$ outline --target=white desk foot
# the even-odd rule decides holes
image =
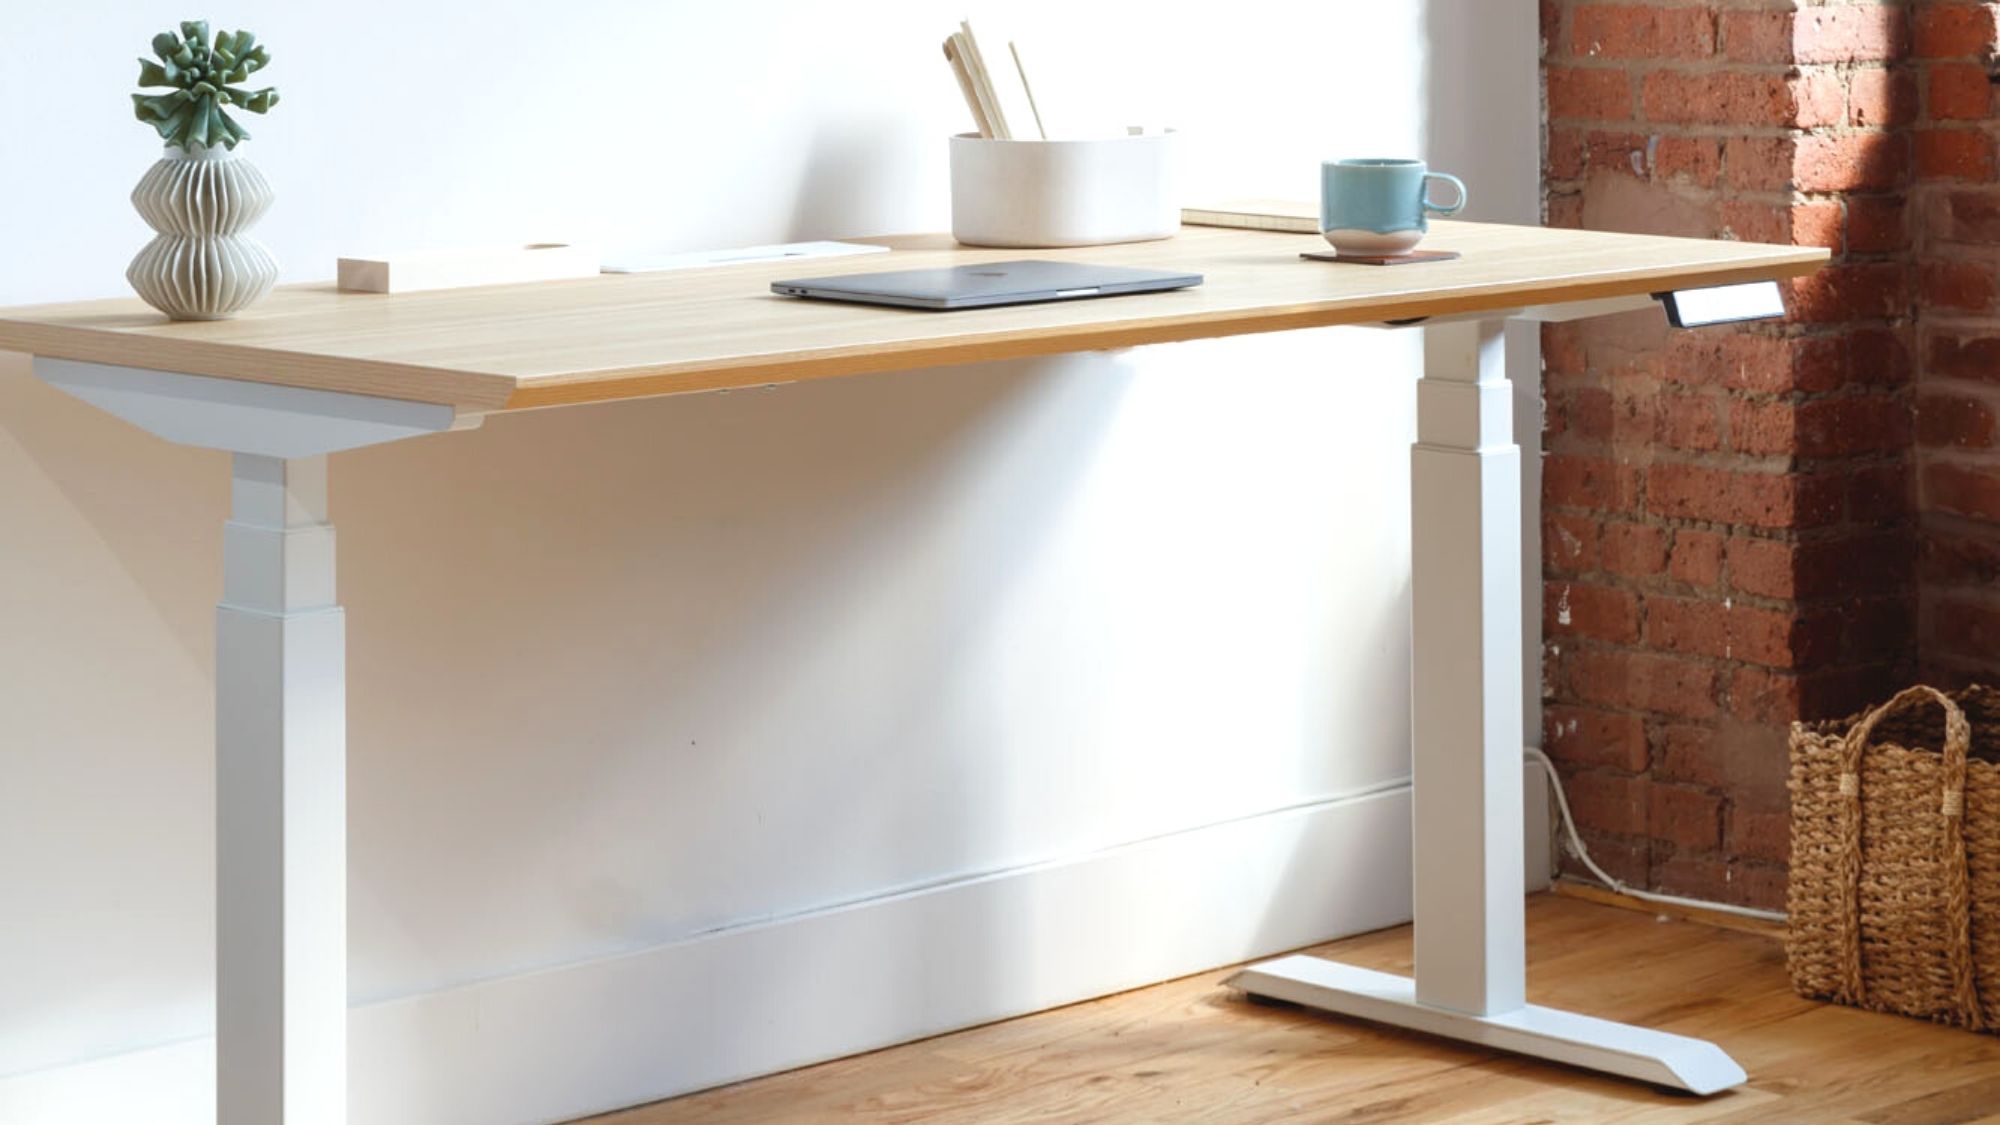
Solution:
[[[1257,995],[1421,1032],[1708,1095],[1736,1086],[1747,1080],[1744,1070],[1719,1048],[1710,1042],[1533,1005],[1482,1017],[1418,1003],[1413,979],[1303,955],[1294,955],[1251,966],[1226,981],[1229,986]]]

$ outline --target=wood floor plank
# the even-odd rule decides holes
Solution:
[[[2000,1074],[1992,1074],[1986,1077],[1950,1083],[1944,1088],[1871,1110],[1859,1115],[1860,1120],[1876,1125],[1954,1125],[2000,1108]]]
[[[593,1125],[657,1125],[813,1122],[950,1125],[1074,1122],[1216,1123],[1242,1125],[1312,1122],[1614,1123],[1632,1125],[1925,1125],[2000,1117],[2000,1038],[1803,1000],[1790,992],[1780,945],[1768,931],[1717,928],[1566,896],[1542,895],[1529,901],[1532,1001],[1715,1040],[1746,1066],[1752,1081],[1740,1090],[1706,1099],[1293,1007],[1250,1000],[1222,986],[1228,969],[591,1119]],[[1316,947],[1308,952],[1386,971],[1409,971],[1409,930],[1402,927]]]

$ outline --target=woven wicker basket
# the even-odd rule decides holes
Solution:
[[[1832,722],[1794,724],[1790,739],[1792,838],[1787,955],[1793,985],[1801,995],[1989,1031],[2000,1031],[2000,691],[1978,686],[1951,695],[1916,686],[1867,714]]]

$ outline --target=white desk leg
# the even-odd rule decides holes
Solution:
[[[1253,966],[1229,982],[1247,992],[1707,1094],[1740,1084],[1746,1075],[1723,1051],[1703,1041],[1525,1004],[1520,577],[1520,457],[1512,438],[1511,391],[1505,376],[1502,321],[1441,324],[1426,329],[1426,371],[1419,388],[1419,438],[1412,455],[1413,585],[1414,980],[1305,956],[1292,956]]]
[[[326,520],[327,464],[324,454],[294,459],[239,453],[234,455],[232,519],[226,524],[224,593],[217,619],[218,987],[218,1125],[346,1125],[346,836],[344,619],[334,594],[334,530]]]
[[[1425,377],[1419,385],[1418,441],[1412,452],[1412,697],[1415,957],[1418,1002],[1476,1015],[1510,1011],[1525,1003],[1525,954],[1521,690],[1520,459],[1512,434],[1511,389],[1505,377],[1502,322],[1475,322],[1427,328]]]
[[[39,357],[34,372],[48,383],[171,442],[233,451],[233,513],[225,528],[224,593],[217,620],[217,795],[218,841],[217,1105],[219,1125],[345,1125],[347,1118],[345,623],[334,593],[334,532],[327,520],[327,454],[478,425],[482,416],[444,405]]]

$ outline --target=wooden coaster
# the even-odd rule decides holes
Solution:
[[[1447,261],[1457,259],[1461,256],[1459,252],[1440,250],[1415,250],[1399,255],[1345,255],[1330,250],[1302,252],[1300,257],[1304,259],[1363,265],[1390,266],[1423,262]]]

